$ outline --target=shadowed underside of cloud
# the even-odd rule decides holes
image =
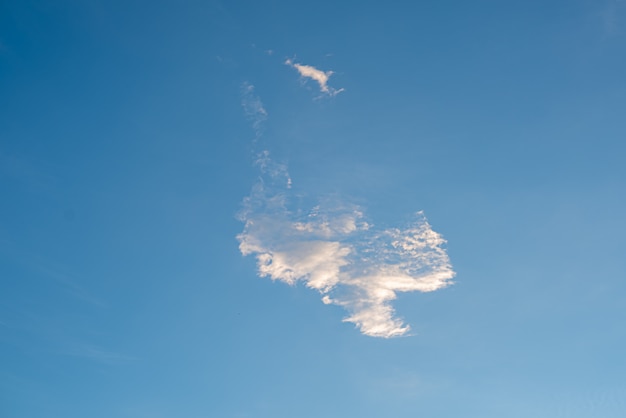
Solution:
[[[399,292],[430,292],[448,286],[455,275],[443,246],[446,241],[433,230],[421,211],[417,213],[413,223],[403,228],[377,229],[365,220],[365,216],[361,207],[343,202],[339,198],[325,199],[324,203],[307,210],[297,207],[295,197],[291,191],[291,180],[286,166],[271,161],[268,152],[262,152],[257,162],[262,174],[244,203],[240,216],[245,225],[244,230],[238,237],[242,254],[256,256],[259,275],[290,284],[300,282],[320,292],[324,303],[342,306],[350,314],[343,320],[355,324],[365,335],[387,338],[406,334],[410,328],[397,317],[391,304]]]
[[[285,60],[285,64],[290,66],[297,70],[302,77],[309,78],[315,81],[319,84],[320,90],[323,93],[332,96],[336,95],[340,93],[345,90],[343,88],[337,89],[328,86],[328,81],[330,77],[333,73],[332,71],[323,71],[316,68],[312,66],[307,65],[303,65],[295,62],[290,59]]]

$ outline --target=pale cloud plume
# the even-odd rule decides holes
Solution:
[[[329,79],[333,73],[332,71],[323,71],[316,68],[312,66],[299,64],[288,58],[285,62],[286,65],[288,65],[297,70],[302,77],[310,78],[318,83],[321,92],[328,95],[333,96],[338,94],[344,90],[343,88],[337,89],[331,88],[328,84]]]
[[[259,276],[293,285],[300,282],[320,293],[324,303],[342,306],[349,314],[343,321],[354,323],[365,335],[388,338],[406,334],[411,328],[397,317],[391,304],[400,292],[431,292],[448,286],[455,275],[444,247],[445,240],[433,230],[421,212],[417,213],[412,223],[404,228],[377,229],[367,222],[362,208],[334,199],[326,199],[324,204],[305,211],[295,204],[287,167],[271,160],[268,153],[264,151],[259,158],[262,175],[244,202],[240,218],[245,224],[244,230],[238,237],[242,254],[256,256]]]

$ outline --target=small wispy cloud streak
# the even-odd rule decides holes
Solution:
[[[600,14],[603,23],[605,35],[612,36],[618,35],[620,31],[624,10],[626,10],[626,1],[622,0],[609,0],[604,7]]]
[[[247,118],[251,123],[257,139],[263,134],[263,125],[267,118],[268,114],[259,97],[255,94],[253,85],[245,81],[241,86],[241,101],[242,107]]]
[[[344,321],[354,323],[364,335],[388,338],[407,334],[411,328],[397,317],[391,304],[400,292],[431,292],[448,286],[455,275],[444,247],[446,241],[432,229],[422,212],[417,213],[412,223],[402,228],[377,229],[365,219],[364,210],[358,206],[346,203],[337,198],[328,198],[321,204],[307,210],[298,207],[291,189],[291,180],[286,166],[273,161],[266,150],[258,156],[257,164],[261,170],[261,176],[244,202],[240,217],[245,224],[244,230],[238,237],[241,254],[256,256],[258,275],[293,285],[299,282],[321,293],[323,303],[341,306],[349,313]]]
[[[123,364],[133,362],[137,360],[136,358],[124,355],[103,349],[101,347],[90,345],[80,345],[82,346],[77,346],[70,350],[67,350],[64,354],[74,357],[86,359],[112,365],[117,364]]]
[[[340,93],[345,90],[343,88],[337,89],[328,86],[328,82],[330,77],[333,73],[332,71],[323,71],[309,65],[304,65],[297,63],[290,59],[285,60],[285,65],[288,65],[297,70],[302,77],[309,78],[317,82],[322,93],[332,96],[336,95]]]

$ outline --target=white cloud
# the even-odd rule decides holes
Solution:
[[[307,65],[303,65],[295,62],[290,59],[285,60],[285,64],[290,66],[296,69],[302,77],[310,78],[318,83],[320,88],[320,92],[333,96],[345,90],[343,88],[339,89],[335,89],[328,86],[328,81],[330,77],[333,73],[332,71],[323,71],[316,68],[312,66]]]
[[[343,320],[354,323],[365,335],[387,338],[406,334],[410,327],[397,317],[391,304],[399,292],[431,292],[448,286],[455,275],[443,246],[446,240],[433,230],[421,212],[417,213],[413,223],[405,228],[377,229],[367,222],[361,208],[336,200],[327,200],[323,206],[319,205],[306,212],[294,205],[290,188],[291,182],[286,166],[273,162],[267,152],[262,152],[258,162],[263,174],[244,202],[241,218],[245,225],[244,230],[238,237],[242,254],[256,256],[259,275],[290,284],[301,282],[322,294],[324,304],[334,304],[344,307],[350,314]]]
[[[256,256],[258,275],[293,285],[300,282],[320,293],[324,304],[334,304],[342,307],[349,313],[343,321],[354,323],[364,335],[386,338],[405,335],[411,328],[396,316],[392,303],[400,292],[431,292],[450,285],[455,275],[444,247],[446,241],[432,229],[422,212],[417,213],[412,223],[402,228],[377,228],[368,220],[362,208],[337,198],[326,198],[308,210],[295,203],[306,199],[305,193],[295,193],[292,189],[292,182],[286,165],[275,162],[265,150],[257,155],[255,163],[261,173],[249,196],[244,199],[240,219],[246,225],[237,237],[241,254]],[[260,136],[268,114],[251,84],[245,82],[242,86],[242,106],[256,133],[255,142]],[[315,80],[324,94],[334,95],[342,91],[327,86],[331,71],[326,72],[288,60],[286,64],[296,69],[301,76]]]

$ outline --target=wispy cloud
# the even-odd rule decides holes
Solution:
[[[255,94],[253,85],[245,81],[241,86],[241,97],[242,95],[241,103],[246,116],[251,123],[257,140],[262,134],[263,123],[266,121],[268,114],[259,97]]]
[[[100,308],[107,308],[108,304],[90,292],[76,279],[67,274],[48,266],[42,264],[38,266],[32,266],[43,274],[55,280],[60,284],[66,287],[67,292],[76,298],[84,302]]]
[[[330,77],[333,73],[332,71],[323,71],[309,65],[304,65],[297,63],[290,59],[285,60],[285,64],[290,66],[297,70],[302,77],[310,78],[318,83],[321,92],[328,95],[333,96],[338,94],[344,90],[343,88],[337,89],[328,86],[328,81]]]
[[[25,186],[31,188],[40,192],[49,193],[54,191],[58,183],[56,178],[43,170],[40,164],[25,157],[7,153],[0,149],[0,175],[12,181],[20,182]]]
[[[600,13],[600,16],[603,22],[604,30],[605,34],[611,36],[617,35],[620,31],[621,21],[622,15],[626,7],[626,1],[622,0],[609,0],[604,6]]]
[[[433,230],[421,211],[417,213],[412,223],[402,228],[377,229],[365,219],[363,208],[336,199],[326,199],[325,202],[306,211],[296,205],[294,196],[290,190],[291,180],[286,166],[272,161],[266,151],[263,155],[262,176],[244,202],[241,219],[245,224],[244,230],[238,237],[242,254],[256,256],[259,275],[290,284],[300,282],[321,293],[323,303],[343,306],[350,314],[343,320],[356,324],[364,335],[387,338],[406,334],[410,327],[397,317],[391,304],[399,292],[431,292],[449,285],[454,274],[444,247],[445,240]]]
[[[110,365],[125,364],[133,362],[137,360],[136,358],[110,351],[94,345],[86,345],[77,345],[71,349],[64,352],[63,354],[75,357],[82,358]]]
[[[23,268],[41,278],[51,279],[56,283],[63,288],[65,292],[82,301],[90,305],[100,308],[108,308],[107,302],[91,292],[84,284],[85,280],[67,272],[66,266],[61,265],[34,253],[26,252],[20,250],[18,245],[12,240],[0,236],[0,254],[4,254],[8,256],[15,262]]]

